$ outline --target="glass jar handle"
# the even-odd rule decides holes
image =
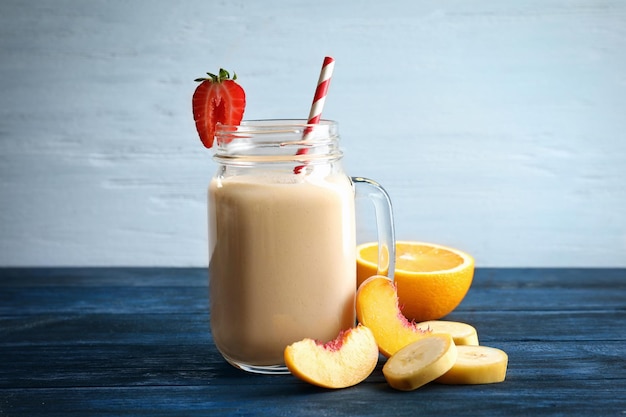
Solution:
[[[392,205],[388,194],[382,186],[373,180],[361,177],[351,177],[355,187],[355,192],[356,198],[364,197],[373,202],[376,216],[378,240],[378,269],[377,274],[387,276],[393,280],[395,268],[395,234]]]

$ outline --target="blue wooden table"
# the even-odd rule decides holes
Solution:
[[[463,303],[448,319],[468,322],[477,327],[482,344],[501,348],[509,354],[507,381],[496,385],[450,386],[431,384],[412,392],[396,392],[386,384],[380,369],[384,360],[365,382],[344,390],[327,390],[310,386],[289,375],[277,376],[250,375],[225,364],[213,345],[208,323],[207,272],[202,269],[148,269],[126,268],[6,269],[0,269],[0,416],[80,416],[103,415],[153,416],[194,415],[341,416],[443,415],[448,416],[567,416],[571,415],[626,416],[626,269],[477,269],[473,285]]]

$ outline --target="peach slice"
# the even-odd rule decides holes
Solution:
[[[317,386],[336,389],[350,387],[363,381],[372,373],[377,364],[379,356],[378,347],[372,331],[365,326],[359,324],[355,327],[340,332],[336,339],[325,343],[308,338],[294,343],[286,347],[284,353],[284,358],[286,366],[293,375],[305,381]]]
[[[428,328],[421,328],[415,323],[410,321],[402,314],[399,305],[396,286],[390,279],[384,276],[376,275],[369,278],[362,283],[357,292],[356,305],[356,310],[358,321],[369,328],[373,333],[380,351],[384,356],[389,357],[409,344],[423,338],[431,333]]]

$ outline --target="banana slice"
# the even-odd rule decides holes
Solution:
[[[454,341],[455,345],[479,345],[478,337],[476,329],[472,326],[468,324],[460,322],[437,320],[421,322],[416,326],[422,329],[426,329],[430,328],[434,333],[447,333],[451,335]]]
[[[506,353],[499,349],[483,346],[466,346],[457,346],[458,353],[456,362],[450,370],[440,377],[436,379],[436,382],[444,384],[483,384],[496,383],[504,381],[506,374],[508,362],[508,357]]]
[[[447,334],[432,334],[414,342],[402,348],[389,358],[383,367],[383,373],[390,386],[396,389],[406,391],[414,390],[443,375],[453,367],[457,357],[456,347],[451,336]]]

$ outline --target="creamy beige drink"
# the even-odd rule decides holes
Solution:
[[[240,175],[214,178],[209,186],[210,272],[211,325],[214,340],[219,350],[230,362],[260,366],[283,364],[283,349],[289,344],[306,337],[326,341],[334,339],[340,330],[352,327],[355,322],[355,223],[354,192],[352,184],[344,173],[325,175],[295,175],[289,172],[277,174]]]

